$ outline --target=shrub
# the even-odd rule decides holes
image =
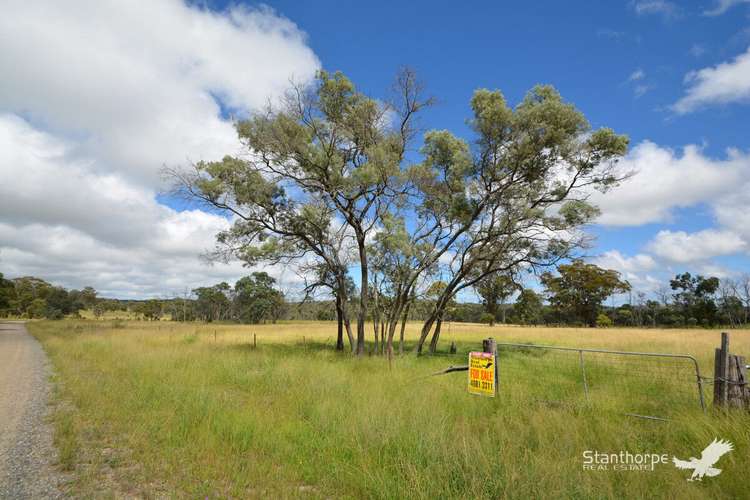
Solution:
[[[45,310],[45,315],[46,319],[53,320],[61,320],[65,317],[64,316],[63,312],[59,309],[55,308],[47,308],[46,312]]]
[[[487,324],[491,326],[494,325],[495,319],[494,315],[493,315],[489,313],[483,313],[480,318],[480,322],[483,323]]]
[[[613,322],[609,316],[604,313],[599,313],[597,317],[597,326],[606,328],[607,327],[611,327],[613,324]]]

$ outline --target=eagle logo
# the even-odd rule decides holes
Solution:
[[[721,469],[712,467],[723,455],[733,450],[733,445],[728,441],[715,439],[701,452],[701,458],[697,459],[693,457],[686,461],[673,457],[673,461],[676,467],[680,469],[693,469],[692,476],[686,480],[690,481],[701,481],[704,476],[714,477],[721,473]]]

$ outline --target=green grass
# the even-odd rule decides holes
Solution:
[[[426,376],[449,365],[465,363],[464,352],[479,347],[481,338],[491,335],[502,340],[695,354],[708,374],[718,332],[700,331],[532,329],[453,325],[443,338],[459,342],[460,356],[398,357],[389,370],[387,361],[377,356],[356,359],[332,351],[334,323],[296,323],[248,327],[241,326],[127,322],[114,329],[111,322],[67,321],[28,324],[50,355],[59,378],[59,397],[70,404],[57,411],[56,429],[63,465],[77,470],[72,492],[82,496],[101,496],[116,490],[121,495],[225,498],[331,497],[342,498],[644,498],[741,498],[747,496],[748,415],[704,415],[693,396],[676,390],[683,386],[667,377],[655,377],[651,367],[626,379],[633,367],[619,365],[617,383],[606,385],[608,360],[587,360],[592,384],[589,404],[583,396],[575,358],[519,352],[501,355],[501,396],[491,399],[467,395],[465,372],[434,377]],[[688,474],[667,464],[652,472],[583,471],[583,450],[669,453],[684,458],[698,454],[715,436],[731,440],[737,448],[717,464],[724,472],[699,484],[685,481]],[[668,413],[669,423],[625,417],[622,412],[645,401],[658,401],[644,408]],[[733,352],[748,352],[748,331],[732,335]],[[672,383],[676,392],[673,402],[665,393]],[[253,333],[258,337],[258,349],[252,349]],[[410,325],[409,338],[415,335],[418,325]]]

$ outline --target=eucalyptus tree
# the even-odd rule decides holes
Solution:
[[[440,238],[428,238],[428,234],[424,233],[424,225],[413,227],[411,232],[407,227],[404,216],[388,213],[381,218],[381,229],[374,237],[370,249],[374,278],[373,285],[378,291],[382,303],[387,302],[388,307],[377,312],[382,326],[386,354],[392,356],[394,338],[398,322],[401,321],[399,352],[403,353],[403,340],[406,323],[411,304],[416,300],[420,287],[425,288],[436,267],[432,266],[439,256],[439,252],[434,245],[439,244]],[[440,231],[433,229],[433,236]]]
[[[366,241],[377,227],[382,214],[400,202],[403,193],[402,166],[408,145],[414,134],[413,117],[430,101],[421,99],[420,88],[411,72],[403,71],[396,80],[394,102],[385,104],[358,91],[350,81],[340,73],[331,74],[320,71],[314,85],[306,87],[294,86],[280,103],[237,124],[238,135],[248,152],[243,158],[227,157],[219,162],[198,163],[192,174],[176,173],[184,192],[234,216],[234,227],[218,236],[225,251],[250,263],[302,256],[312,254],[333,271],[344,269],[331,241],[331,221],[338,217],[350,232],[359,260],[361,286],[357,319],[357,354],[364,353],[365,334],[364,327],[368,305],[369,266]],[[339,272],[337,293],[345,293],[345,279]]]
[[[519,287],[515,282],[512,275],[507,273],[493,273],[486,276],[479,282],[475,288],[483,300],[487,313],[491,315],[492,319],[490,325],[492,326],[497,319],[498,302],[500,303],[502,311],[502,323],[506,322],[505,302]]]
[[[463,289],[474,286],[490,274],[521,269],[533,270],[550,266],[569,256],[587,241],[580,228],[595,218],[599,211],[586,200],[594,188],[604,192],[626,176],[617,173],[616,163],[627,150],[628,138],[605,128],[593,131],[582,113],[562,98],[552,86],[535,86],[518,105],[511,110],[500,91],[477,90],[470,101],[473,114],[470,124],[475,136],[472,145],[445,131],[427,133],[425,140],[422,182],[416,184],[427,197],[438,181],[452,189],[440,202],[449,205],[448,218],[458,223],[444,250],[450,257],[446,286],[423,326],[416,350],[420,352],[433,326],[450,300]],[[435,350],[438,335],[434,335],[429,349]]]
[[[186,193],[232,215],[235,223],[218,237],[220,252],[250,263],[313,260],[326,268],[337,284],[335,293],[346,303],[347,266],[343,241],[348,238],[357,257],[361,283],[357,317],[357,354],[364,353],[364,327],[373,282],[388,295],[382,321],[387,337],[387,353],[392,354],[392,341],[399,319],[403,322],[411,301],[433,274],[445,275],[445,284],[423,326],[417,348],[418,353],[447,306],[461,290],[472,287],[493,273],[550,266],[569,256],[586,241],[579,228],[596,216],[597,210],[586,201],[592,189],[605,190],[618,182],[614,164],[626,151],[628,140],[608,129],[591,130],[584,116],[549,86],[536,86],[515,109],[510,109],[500,91],[478,90],[471,100],[475,138],[472,144],[442,129],[425,133],[420,162],[405,166],[407,148],[415,134],[414,117],[432,101],[421,98],[421,89],[412,73],[406,70],[397,78],[395,97],[388,105],[360,93],[344,75],[320,72],[313,87],[293,87],[280,104],[237,124],[238,133],[248,152],[242,157],[227,157],[218,162],[198,163],[191,174],[175,173]],[[437,328],[430,345],[433,351],[440,335]]]
[[[542,298],[533,290],[529,288],[522,288],[514,305],[514,312],[518,321],[523,324],[528,325],[536,325],[542,322],[543,316],[543,307]]]
[[[744,307],[743,316],[743,324],[748,324],[750,317],[750,274],[744,273],[735,281],[735,294],[742,303]]]
[[[630,291],[631,287],[628,282],[620,279],[620,273],[614,270],[604,269],[592,264],[587,264],[578,258],[567,264],[558,265],[558,277],[548,272],[541,275],[541,281],[549,296],[550,304],[565,313],[569,320],[580,321],[591,327],[597,326],[598,316],[601,305],[607,298],[613,295]]]
[[[346,267],[334,268],[324,262],[314,262],[310,264],[304,264],[298,268],[299,274],[305,282],[303,303],[315,295],[319,289],[327,289],[334,298],[337,322],[337,333],[336,350],[344,350],[343,333],[346,331],[351,351],[355,352],[356,346],[352,332],[350,318],[348,311],[349,306],[347,298],[352,296],[357,291],[353,280],[348,276]],[[339,282],[343,278],[345,285],[341,291]]]

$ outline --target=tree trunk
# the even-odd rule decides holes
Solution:
[[[436,352],[437,346],[439,339],[443,318],[442,314],[440,314],[437,320],[436,325],[435,331],[433,334],[430,345],[429,350],[430,353],[433,354]]]
[[[386,325],[385,321],[381,321],[380,330],[381,328],[381,354],[385,354],[385,349],[386,329]],[[389,344],[391,343],[390,340],[391,340],[389,337]]]
[[[373,293],[373,305],[372,314],[374,334],[374,353],[377,354],[379,350],[379,343],[378,339],[379,331],[379,325],[380,319],[378,305],[378,293],[376,288]]]
[[[346,288],[346,278],[345,274],[339,274],[337,278],[338,284],[337,298],[340,298],[341,315],[348,338],[350,349],[353,354],[355,351],[355,341],[352,333],[351,324],[349,316],[349,312],[347,303],[348,299]]]
[[[341,298],[337,293],[336,300],[337,329],[336,351],[343,351],[344,347],[343,336],[343,310],[341,302]]]
[[[433,323],[439,319],[442,321],[442,316],[444,315],[445,309],[456,291],[456,289],[464,278],[466,275],[460,274],[455,276],[444,290],[437,301],[429,317],[424,324],[416,350],[417,353],[420,354],[424,343]],[[435,339],[435,345],[437,342]]]
[[[365,349],[365,327],[366,313],[368,305],[368,266],[364,235],[358,233],[357,237],[360,260],[361,276],[361,285],[359,309],[357,319],[357,342],[356,355],[363,356]]]
[[[486,299],[486,307],[487,313],[493,317],[490,322],[490,326],[493,326],[497,317],[497,298],[493,296]]]
[[[415,351],[417,355],[421,354],[423,347],[424,343],[428,336],[436,319],[437,315],[434,311],[427,319],[423,325],[417,344]]]
[[[399,345],[399,355],[403,355],[404,351],[404,338],[406,323],[408,319],[409,312],[411,305],[411,301],[409,301],[406,306],[405,311],[402,317],[400,332]]]
[[[348,338],[351,353],[355,353],[356,346],[354,337],[352,332],[351,323],[345,308],[344,311],[344,324],[345,328]]]

